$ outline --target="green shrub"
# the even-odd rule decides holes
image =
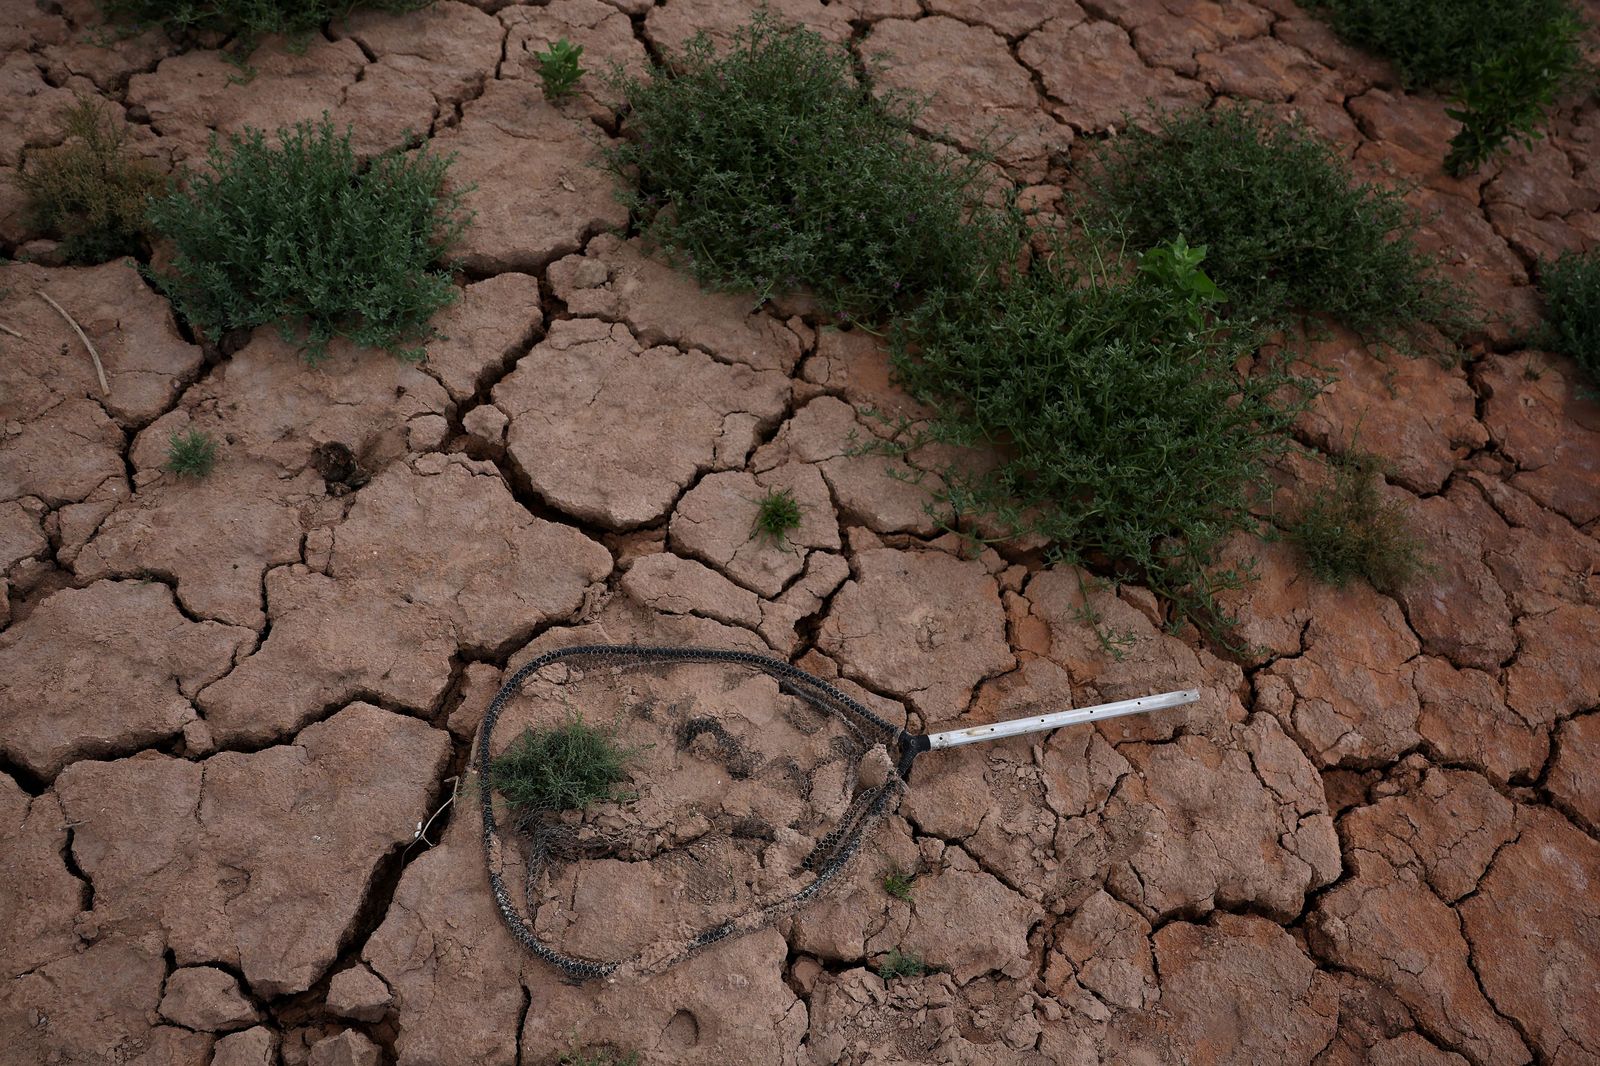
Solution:
[[[1586,254],[1566,253],[1553,262],[1542,264],[1539,281],[1545,304],[1545,327],[1537,342],[1550,349],[1571,356],[1587,371],[1593,381],[1600,383],[1600,252],[1592,250]]]
[[[170,435],[167,461],[164,468],[181,477],[202,478],[209,474],[214,465],[216,456],[216,445],[209,435],[196,429],[181,433],[175,432]]]
[[[1133,127],[1105,144],[1087,178],[1092,196],[1085,207],[1091,229],[1124,237],[1133,248],[1147,248],[1180,234],[1207,248],[1207,271],[1228,297],[1225,310],[1232,319],[1251,318],[1281,326],[1295,313],[1327,315],[1359,331],[1392,340],[1422,323],[1434,323],[1453,333],[1465,327],[1461,298],[1414,245],[1417,217],[1396,191],[1354,181],[1349,165],[1335,151],[1304,128],[1244,108],[1221,108],[1206,112],[1187,110],[1155,119],[1152,131]]]
[[[1354,577],[1361,577],[1380,592],[1395,593],[1425,568],[1421,541],[1411,527],[1404,506],[1383,499],[1381,463],[1375,456],[1354,452],[1335,461],[1333,489],[1313,495],[1290,530],[1291,539],[1302,549],[1312,572],[1322,580],[1341,586]]]
[[[82,96],[63,116],[60,127],[65,139],[61,146],[31,151],[16,181],[26,195],[33,223],[62,241],[62,252],[70,262],[95,263],[146,251],[148,232],[146,212],[150,199],[165,192],[168,180],[152,166],[127,154],[127,129],[101,100]]]
[[[647,80],[616,76],[612,82],[627,103],[626,139],[607,157],[625,186],[621,193],[648,238],[691,268],[704,285],[770,294],[811,288],[835,314],[875,317],[932,290],[967,287],[991,267],[1002,226],[992,211],[967,217],[983,190],[979,164],[920,139],[910,130],[916,108],[902,96],[876,97],[857,77],[851,54],[807,29],[777,26],[759,13],[721,56],[703,34]]]
[[[921,976],[928,972],[928,968],[923,959],[916,953],[903,952],[896,948],[887,954],[878,962],[877,974],[885,981],[896,979]]]
[[[322,357],[331,338],[343,335],[358,345],[385,348],[404,358],[420,358],[430,316],[457,296],[448,273],[437,265],[466,223],[457,194],[444,190],[449,160],[421,151],[414,154],[384,153],[360,168],[347,134],[339,135],[325,117],[319,127],[306,123],[278,133],[279,145],[270,147],[260,130],[229,138],[226,148],[212,141],[208,170],[190,175],[188,188],[156,201],[149,212],[152,226],[176,245],[171,272],[158,279],[188,321],[214,338],[228,331],[277,322],[287,340],[299,340],[309,361]]]
[[[1125,281],[1040,263],[1027,275],[925,304],[895,336],[893,361],[909,390],[936,410],[931,436],[957,445],[999,448],[1000,465],[977,476],[948,470],[946,494],[958,515],[990,514],[1011,531],[1034,531],[1061,545],[1069,559],[1109,565],[1173,599],[1180,615],[1203,623],[1218,616],[1213,591],[1236,582],[1241,575],[1211,567],[1221,540],[1236,529],[1254,527],[1249,511],[1267,457],[1281,450],[1294,409],[1292,379],[1270,365],[1244,377],[1234,367],[1255,350],[1258,336],[1241,327],[1217,328],[1197,319],[1209,299],[1194,250],[1174,241]]]
[[[916,874],[897,870],[892,871],[884,877],[882,884],[885,892],[892,897],[905,902],[910,902],[912,897],[911,890]]]
[[[785,544],[787,534],[799,528],[802,516],[800,505],[791,489],[772,488],[759,499],[753,534],[764,538],[781,547]]]
[[[433,0],[96,0],[107,19],[159,26],[176,37],[199,31],[209,31],[238,36],[246,50],[263,36],[270,34],[301,36],[313,33],[332,20],[346,16],[355,8],[364,8],[392,12],[412,11],[428,6]]]
[[[547,51],[533,54],[540,66],[540,75],[547,98],[554,101],[567,96],[585,72],[578,63],[584,49],[582,45],[575,45],[561,37]]]
[[[1460,0],[1311,0],[1343,38],[1394,60],[1408,86],[1426,85],[1454,94],[1460,106],[1448,112],[1464,126],[1453,142],[1445,167],[1458,177],[1490,157],[1509,140],[1528,141],[1557,97],[1585,74],[1582,36],[1585,26],[1571,0],[1496,0],[1490,3],[1465,3]]]
[[[504,752],[491,761],[487,785],[503,794],[518,819],[531,819],[548,812],[579,809],[600,801],[622,798],[620,786],[626,778],[626,765],[635,752],[617,744],[610,734],[575,717],[558,726],[525,730]]]

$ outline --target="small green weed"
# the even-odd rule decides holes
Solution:
[[[895,949],[886,954],[878,963],[877,974],[885,981],[901,978],[919,977],[930,971],[920,955]]]
[[[286,339],[299,341],[307,360],[317,361],[335,336],[346,336],[357,345],[384,348],[405,359],[420,359],[430,317],[458,295],[449,275],[438,263],[467,223],[457,193],[445,191],[448,159],[420,151],[414,154],[384,153],[360,168],[347,133],[339,135],[325,116],[319,126],[306,123],[278,132],[279,145],[270,147],[260,130],[211,144],[208,171],[191,174],[187,187],[151,204],[150,224],[175,244],[171,273],[157,278],[189,321],[214,338],[230,330],[277,323]]]
[[[770,541],[780,547],[784,546],[787,535],[800,527],[802,516],[801,508],[792,490],[785,488],[771,488],[759,500],[753,533]]]
[[[138,24],[159,26],[174,37],[183,37],[199,31],[212,31],[237,36],[243,50],[249,50],[261,37],[271,34],[302,36],[313,33],[332,20],[343,17],[356,7],[392,12],[413,11],[429,5],[433,0],[96,0],[107,20],[123,20]]]
[[[82,96],[62,117],[60,128],[65,142],[58,147],[31,151],[16,182],[28,198],[28,207],[36,225],[62,240],[62,253],[73,263],[94,263],[145,252],[148,238],[147,203],[166,191],[167,179],[151,165],[128,155],[126,127],[101,100]]]
[[[627,103],[626,139],[607,156],[644,234],[676,260],[687,262],[704,285],[754,291],[760,298],[810,288],[837,317],[875,318],[936,290],[968,288],[1008,252],[1005,215],[975,209],[985,189],[980,163],[934,146],[911,132],[916,108],[902,95],[875,96],[857,77],[851,52],[806,29],[778,26],[763,13],[737,32],[731,49],[720,56],[703,34],[647,80],[613,76],[613,85]]]
[[[1539,281],[1545,304],[1545,325],[1538,342],[1549,349],[1571,356],[1585,369],[1594,383],[1600,383],[1600,251],[1593,250],[1584,254],[1568,252],[1553,262],[1542,264]]]
[[[1511,141],[1526,142],[1538,136],[1537,127],[1559,96],[1589,75],[1583,52],[1584,23],[1571,0],[1503,0],[1482,4],[1462,3],[1458,0],[1312,0],[1343,38],[1394,60],[1408,86],[1425,85],[1454,94],[1459,105],[1447,112],[1463,124],[1445,161],[1446,170],[1458,177],[1474,169]]]
[[[571,1051],[562,1054],[558,1061],[559,1066],[639,1066],[642,1060],[637,1052],[631,1052],[624,1055],[607,1049],[595,1049],[597,1050]]]
[[[546,51],[533,54],[538,63],[545,93],[549,100],[556,101],[568,95],[585,72],[578,62],[584,50],[582,45],[576,45],[561,37]]]
[[[488,786],[504,795],[516,817],[526,820],[547,812],[580,809],[596,802],[624,798],[619,787],[626,778],[626,765],[636,752],[618,745],[612,735],[575,717],[558,726],[526,730],[489,764]]]
[[[1104,146],[1088,176],[1087,223],[1096,232],[1126,239],[1133,248],[1150,247],[1180,234],[1205,249],[1206,272],[1227,296],[1223,309],[1232,320],[1254,319],[1269,325],[1285,325],[1295,313],[1328,315],[1357,330],[1391,340],[1425,322],[1456,333],[1467,326],[1461,297],[1414,246],[1417,217],[1397,191],[1355,181],[1348,164],[1310,131],[1243,107],[1184,111],[1157,118],[1152,131],[1133,126]]]
[[[175,432],[170,435],[167,460],[164,467],[179,477],[203,478],[211,472],[216,458],[216,445],[209,435],[197,429],[191,429],[185,432]]]
[[[1335,483],[1331,491],[1314,494],[1290,530],[1291,539],[1302,549],[1312,572],[1321,579],[1341,587],[1353,577],[1361,577],[1379,591],[1393,594],[1426,568],[1420,540],[1410,526],[1403,506],[1383,499],[1381,461],[1366,453],[1351,453],[1334,462]]]
[[[917,876],[913,873],[896,869],[885,875],[882,884],[884,891],[889,895],[904,902],[911,902],[912,896],[911,888]]]
[[[1219,615],[1213,592],[1238,582],[1240,574],[1211,567],[1220,544],[1231,531],[1255,526],[1249,512],[1268,457],[1283,450],[1301,383],[1270,363],[1243,377],[1234,368],[1257,348],[1258,337],[1242,325],[1196,327],[1197,314],[1218,295],[1201,279],[1197,251],[1170,244],[1165,255],[1144,258],[1151,267],[1122,280],[1043,262],[1023,277],[929,302],[894,334],[894,365],[912,394],[934,407],[933,438],[961,446],[998,447],[1003,462],[977,477],[949,469],[946,493],[957,514],[987,513],[1010,530],[1037,532],[1060,545],[1068,559],[1112,566],[1117,573],[1138,576],[1212,634],[1221,631],[1205,619]]]

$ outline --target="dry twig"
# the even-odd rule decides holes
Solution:
[[[55,309],[71,327],[86,347],[91,355],[101,388],[104,394],[108,396],[110,391],[99,353],[84,331],[68,312],[56,301],[45,292],[40,291],[36,294]]]

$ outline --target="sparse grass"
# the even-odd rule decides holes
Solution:
[[[606,1049],[593,1049],[581,1051],[570,1051],[562,1054],[558,1061],[559,1066],[640,1066],[642,1060],[637,1052],[622,1054]]]
[[[392,12],[412,11],[428,6],[433,0],[96,0],[107,19],[160,27],[175,37],[190,35],[197,31],[208,31],[237,36],[246,51],[262,37],[271,34],[303,36],[313,33],[332,20],[343,17],[357,7]]]
[[[785,545],[787,535],[800,527],[802,516],[801,508],[792,490],[784,488],[771,488],[758,500],[758,509],[754,524],[753,534],[764,538],[780,547]]]
[[[211,472],[216,458],[216,444],[208,434],[196,429],[183,432],[173,432],[169,438],[168,454],[165,469],[180,477],[203,478]]]
[[[64,140],[61,146],[30,151],[16,182],[28,198],[28,208],[35,224],[62,242],[62,254],[72,263],[95,263],[144,252],[148,242],[147,204],[166,190],[167,180],[153,165],[131,156],[127,149],[128,129],[101,100],[82,96],[62,117],[60,127]]]
[[[911,902],[912,896],[912,886],[916,878],[914,873],[895,869],[885,876],[882,883],[883,890],[890,896],[904,902]]]
[[[1600,384],[1600,251],[1592,250],[1586,254],[1566,253],[1556,260],[1542,265],[1539,280],[1545,303],[1545,324],[1538,343],[1554,351],[1571,356],[1584,368],[1593,383]]]
[[[913,952],[905,952],[895,949],[886,954],[878,963],[877,974],[885,981],[901,978],[919,977],[930,971],[921,956]]]
[[[585,72],[578,62],[584,50],[582,45],[576,45],[564,38],[560,38],[547,51],[533,54],[540,66],[540,75],[546,96],[550,101],[557,101],[568,95]]]
[[[916,107],[904,96],[875,97],[857,78],[851,53],[806,29],[776,25],[762,13],[736,33],[733,45],[720,55],[703,35],[645,80],[614,75],[613,84],[627,103],[626,138],[607,155],[645,235],[709,286],[751,291],[763,299],[776,293],[811,289],[834,316],[870,319],[908,305],[927,292],[968,288],[993,267],[1005,224],[998,212],[972,210],[984,191],[981,164],[918,138],[910,129]]]
[[[1356,181],[1344,159],[1307,129],[1245,108],[1222,108],[1206,111],[1188,110],[1157,118],[1151,132],[1133,126],[1104,146],[1089,174],[1088,224],[1095,230],[1124,237],[1132,248],[1146,248],[1180,235],[1207,249],[1206,271],[1228,297],[1222,309],[1231,320],[1254,319],[1269,325],[1285,325],[1296,314],[1327,315],[1366,335],[1392,341],[1429,322],[1454,335],[1467,326],[1463,297],[1414,246],[1418,218],[1396,190]]]
[[[1495,0],[1491,3],[1464,3],[1459,0],[1311,0],[1343,38],[1394,60],[1408,86],[1426,85],[1454,94],[1458,105],[1448,113],[1463,123],[1444,165],[1457,177],[1477,167],[1511,141],[1526,142],[1538,136],[1537,128],[1560,95],[1591,75],[1583,56],[1583,20],[1571,0]]]
[[[1375,456],[1354,452],[1334,462],[1335,483],[1331,491],[1313,494],[1289,532],[1292,539],[1304,553],[1311,572],[1321,579],[1340,587],[1356,576],[1362,578],[1379,591],[1393,594],[1426,569],[1422,542],[1411,527],[1404,507],[1383,498],[1381,463]]]
[[[525,730],[505,751],[490,762],[487,785],[503,794],[517,818],[527,820],[546,812],[580,809],[597,802],[621,798],[620,786],[626,780],[626,765],[636,752],[619,745],[611,734],[574,717],[558,726]]]
[[[458,195],[444,187],[449,159],[427,153],[385,153],[360,167],[347,134],[337,134],[326,116],[318,126],[306,123],[279,132],[274,146],[256,129],[211,146],[208,170],[189,175],[188,187],[152,203],[150,223],[176,245],[170,273],[157,278],[189,321],[214,339],[230,330],[277,323],[286,339],[299,342],[308,361],[319,359],[334,336],[345,336],[359,346],[382,347],[405,359],[420,359],[430,317],[458,295],[440,261],[467,222]]]
[[[1207,323],[1206,308],[1224,293],[1210,294],[1194,250],[1173,242],[1127,277],[1038,262],[1027,275],[927,304],[895,335],[894,364],[913,395],[935,408],[932,437],[955,445],[998,448],[1002,462],[990,472],[972,477],[955,468],[945,472],[948,498],[958,515],[988,514],[1012,532],[1037,532],[1060,545],[1066,557],[1139,579],[1174,602],[1178,620],[1189,618],[1216,636],[1226,627],[1213,593],[1237,583],[1243,575],[1212,566],[1222,540],[1234,530],[1256,526],[1249,509],[1264,478],[1263,461],[1284,448],[1298,383],[1275,365],[1265,364],[1246,377],[1235,368],[1257,348],[1257,335],[1237,324],[1223,329]]]

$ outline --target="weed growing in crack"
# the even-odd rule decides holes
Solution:
[[[1300,547],[1312,572],[1321,579],[1341,587],[1354,577],[1364,578],[1377,591],[1393,594],[1426,569],[1422,543],[1411,527],[1404,506],[1384,498],[1380,459],[1366,453],[1352,453],[1337,460],[1334,465],[1335,482],[1331,491],[1315,493],[1290,529],[1291,540]]]
[[[203,478],[211,472],[216,458],[216,444],[208,434],[195,428],[184,432],[175,432],[170,435],[165,469],[180,477]]]
[[[913,952],[905,952],[895,949],[885,955],[878,963],[877,974],[885,981],[901,978],[919,977],[929,972],[929,968],[920,955]]]
[[[644,235],[710,287],[754,291],[762,300],[775,293],[812,290],[835,317],[869,319],[908,305],[929,292],[971,287],[1009,248],[1006,215],[977,207],[985,190],[981,163],[916,137],[911,128],[917,109],[905,95],[875,93],[858,76],[850,51],[804,28],[779,26],[762,13],[736,32],[732,47],[720,55],[703,34],[645,80],[615,75],[611,83],[627,103],[626,138],[607,157]]]
[[[1227,296],[1221,310],[1233,321],[1252,319],[1273,327],[1288,324],[1296,314],[1326,315],[1358,331],[1394,344],[1428,323],[1457,335],[1470,325],[1463,296],[1414,245],[1418,219],[1396,190],[1356,181],[1347,162],[1306,128],[1242,107],[1208,111],[1182,111],[1157,118],[1151,131],[1134,126],[1103,146],[1087,178],[1092,196],[1085,206],[1090,228],[1143,249],[1181,234],[1206,249],[1206,271]]]
[[[889,896],[907,903],[911,902],[912,896],[912,886],[916,878],[915,873],[895,869],[885,875],[882,884],[883,889]]]
[[[1538,342],[1543,346],[1574,358],[1596,384],[1600,384],[1600,252],[1592,251],[1584,254],[1567,252],[1553,262],[1542,264],[1539,281],[1545,303],[1545,324]]]
[[[958,446],[998,448],[1000,463],[976,475],[954,467],[945,471],[945,493],[957,514],[988,514],[1012,533],[1035,532],[1058,544],[1064,556],[1138,578],[1173,601],[1179,619],[1188,618],[1219,638],[1227,624],[1214,592],[1240,583],[1243,574],[1213,565],[1221,543],[1232,531],[1256,527],[1250,508],[1264,479],[1264,462],[1288,446],[1284,433],[1309,388],[1270,359],[1243,374],[1259,336],[1242,325],[1223,327],[1207,322],[1205,311],[1217,297],[1201,279],[1198,251],[1171,243],[1162,257],[1147,253],[1141,269],[1115,277],[1109,268],[1086,272],[1058,257],[1016,278],[927,303],[894,332],[894,366],[913,395],[933,408],[932,438]]]
[[[146,216],[149,200],[166,192],[167,180],[155,167],[128,154],[126,126],[100,100],[82,96],[63,116],[59,127],[64,139],[61,146],[31,151],[15,182],[28,198],[28,209],[36,225],[62,241],[62,253],[72,263],[97,263],[146,251],[149,232]]]
[[[398,13],[427,7],[433,0],[96,0],[103,14],[111,20],[158,26],[177,39],[204,32],[237,36],[241,50],[247,51],[263,37],[274,33],[294,37],[312,34],[331,21],[346,16],[356,7]]]
[[[623,798],[620,786],[626,778],[626,765],[637,752],[619,745],[611,734],[574,717],[558,726],[526,730],[490,763],[487,785],[505,796],[514,816],[525,822],[549,812],[580,809],[596,802]]]
[[[1571,0],[1497,0],[1493,3],[1468,4],[1453,0],[1313,0],[1309,6],[1320,11],[1343,38],[1395,61],[1407,86],[1425,85],[1454,94],[1457,104],[1446,113],[1463,124],[1444,163],[1447,171],[1456,177],[1472,171],[1511,142],[1527,143],[1539,136],[1538,126],[1559,97],[1592,76],[1583,54],[1584,22]]]
[[[540,74],[547,100],[556,101],[568,95],[585,72],[578,62],[584,50],[582,45],[575,45],[565,38],[561,38],[551,45],[547,51],[534,53],[534,58],[539,62]]]
[[[563,1053],[558,1060],[559,1066],[640,1066],[641,1060],[637,1051],[623,1054],[607,1049],[599,1049],[575,1050]]]
[[[156,278],[189,321],[211,336],[276,322],[286,339],[300,342],[305,358],[315,363],[336,335],[362,346],[384,348],[404,359],[421,359],[431,316],[456,298],[457,291],[439,262],[467,224],[458,193],[445,190],[449,159],[428,153],[387,152],[360,166],[347,133],[338,134],[325,115],[320,125],[305,123],[278,132],[274,147],[258,129],[211,144],[208,170],[189,175],[188,187],[152,203],[150,224],[176,245],[171,272]]]
[[[802,516],[801,507],[792,490],[785,488],[771,488],[758,500],[758,508],[752,534],[766,539],[780,548],[785,546],[787,535],[800,527]]]

